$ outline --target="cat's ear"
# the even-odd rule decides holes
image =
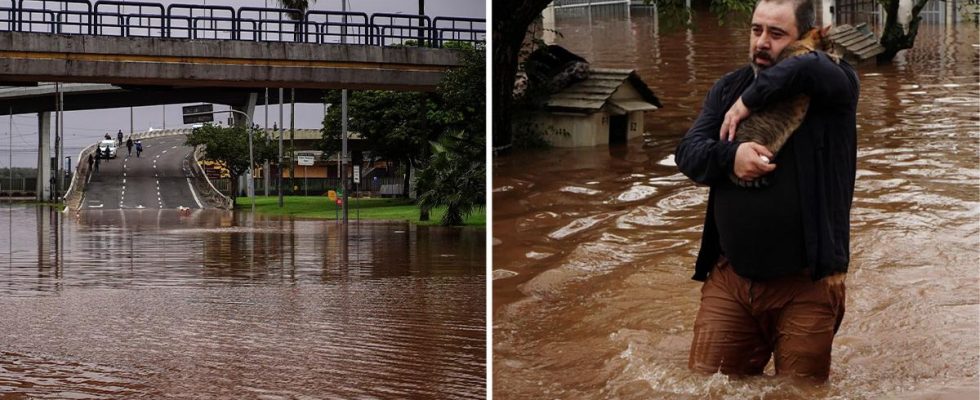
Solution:
[[[821,37],[825,37],[829,36],[829,32],[830,32],[832,26],[828,24],[829,25],[827,25],[820,29],[820,35]]]

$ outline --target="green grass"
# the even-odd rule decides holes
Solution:
[[[388,220],[403,221],[407,220],[420,225],[439,225],[442,216],[445,211],[445,207],[438,207],[430,213],[430,221],[422,222],[418,221],[419,215],[419,209],[412,200],[384,198],[367,198],[357,199],[351,198],[349,205],[349,219],[358,218],[368,220]],[[335,220],[340,212],[339,207],[325,196],[285,196],[283,208],[278,208],[278,198],[274,196],[256,196],[256,212],[260,214],[279,216],[290,216],[302,218],[322,219]],[[486,226],[485,208],[478,208],[465,219],[465,225],[470,226]],[[247,197],[237,197],[237,209],[248,211],[251,207],[251,200]]]

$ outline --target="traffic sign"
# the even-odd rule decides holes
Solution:
[[[353,182],[356,183],[360,183],[360,165],[354,165],[353,168]]]
[[[199,104],[201,105],[183,106],[183,124],[189,124],[207,122],[213,122],[213,104]]]
[[[296,157],[298,165],[303,166],[313,166],[315,162],[315,157],[310,155],[297,155]]]

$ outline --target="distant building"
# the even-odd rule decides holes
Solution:
[[[544,110],[537,113],[533,120],[538,130],[551,133],[544,136],[554,147],[583,147],[614,143],[623,143],[632,138],[641,136],[644,131],[644,113],[663,107],[658,98],[633,70],[621,69],[591,68],[587,79],[573,84],[550,96],[544,104]]]

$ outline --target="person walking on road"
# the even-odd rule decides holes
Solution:
[[[131,156],[133,147],[134,144],[132,139],[131,136],[127,139],[126,144],[128,150],[128,154],[127,157]]]
[[[143,148],[142,144],[140,140],[137,140],[135,146],[136,146],[137,156],[139,158],[143,150]]]
[[[120,147],[123,143],[123,133],[121,129],[120,129],[117,134],[118,144]]]
[[[96,150],[95,154],[94,167],[94,172],[97,173],[99,172],[99,169],[101,157],[101,151]],[[91,154],[90,156],[90,163],[91,161]]]
[[[103,158],[107,160],[106,161],[107,163],[110,158],[110,150],[108,146],[102,151],[103,155]]]
[[[89,154],[87,160],[88,167],[90,171],[91,171],[93,167],[94,159],[92,154]]]

